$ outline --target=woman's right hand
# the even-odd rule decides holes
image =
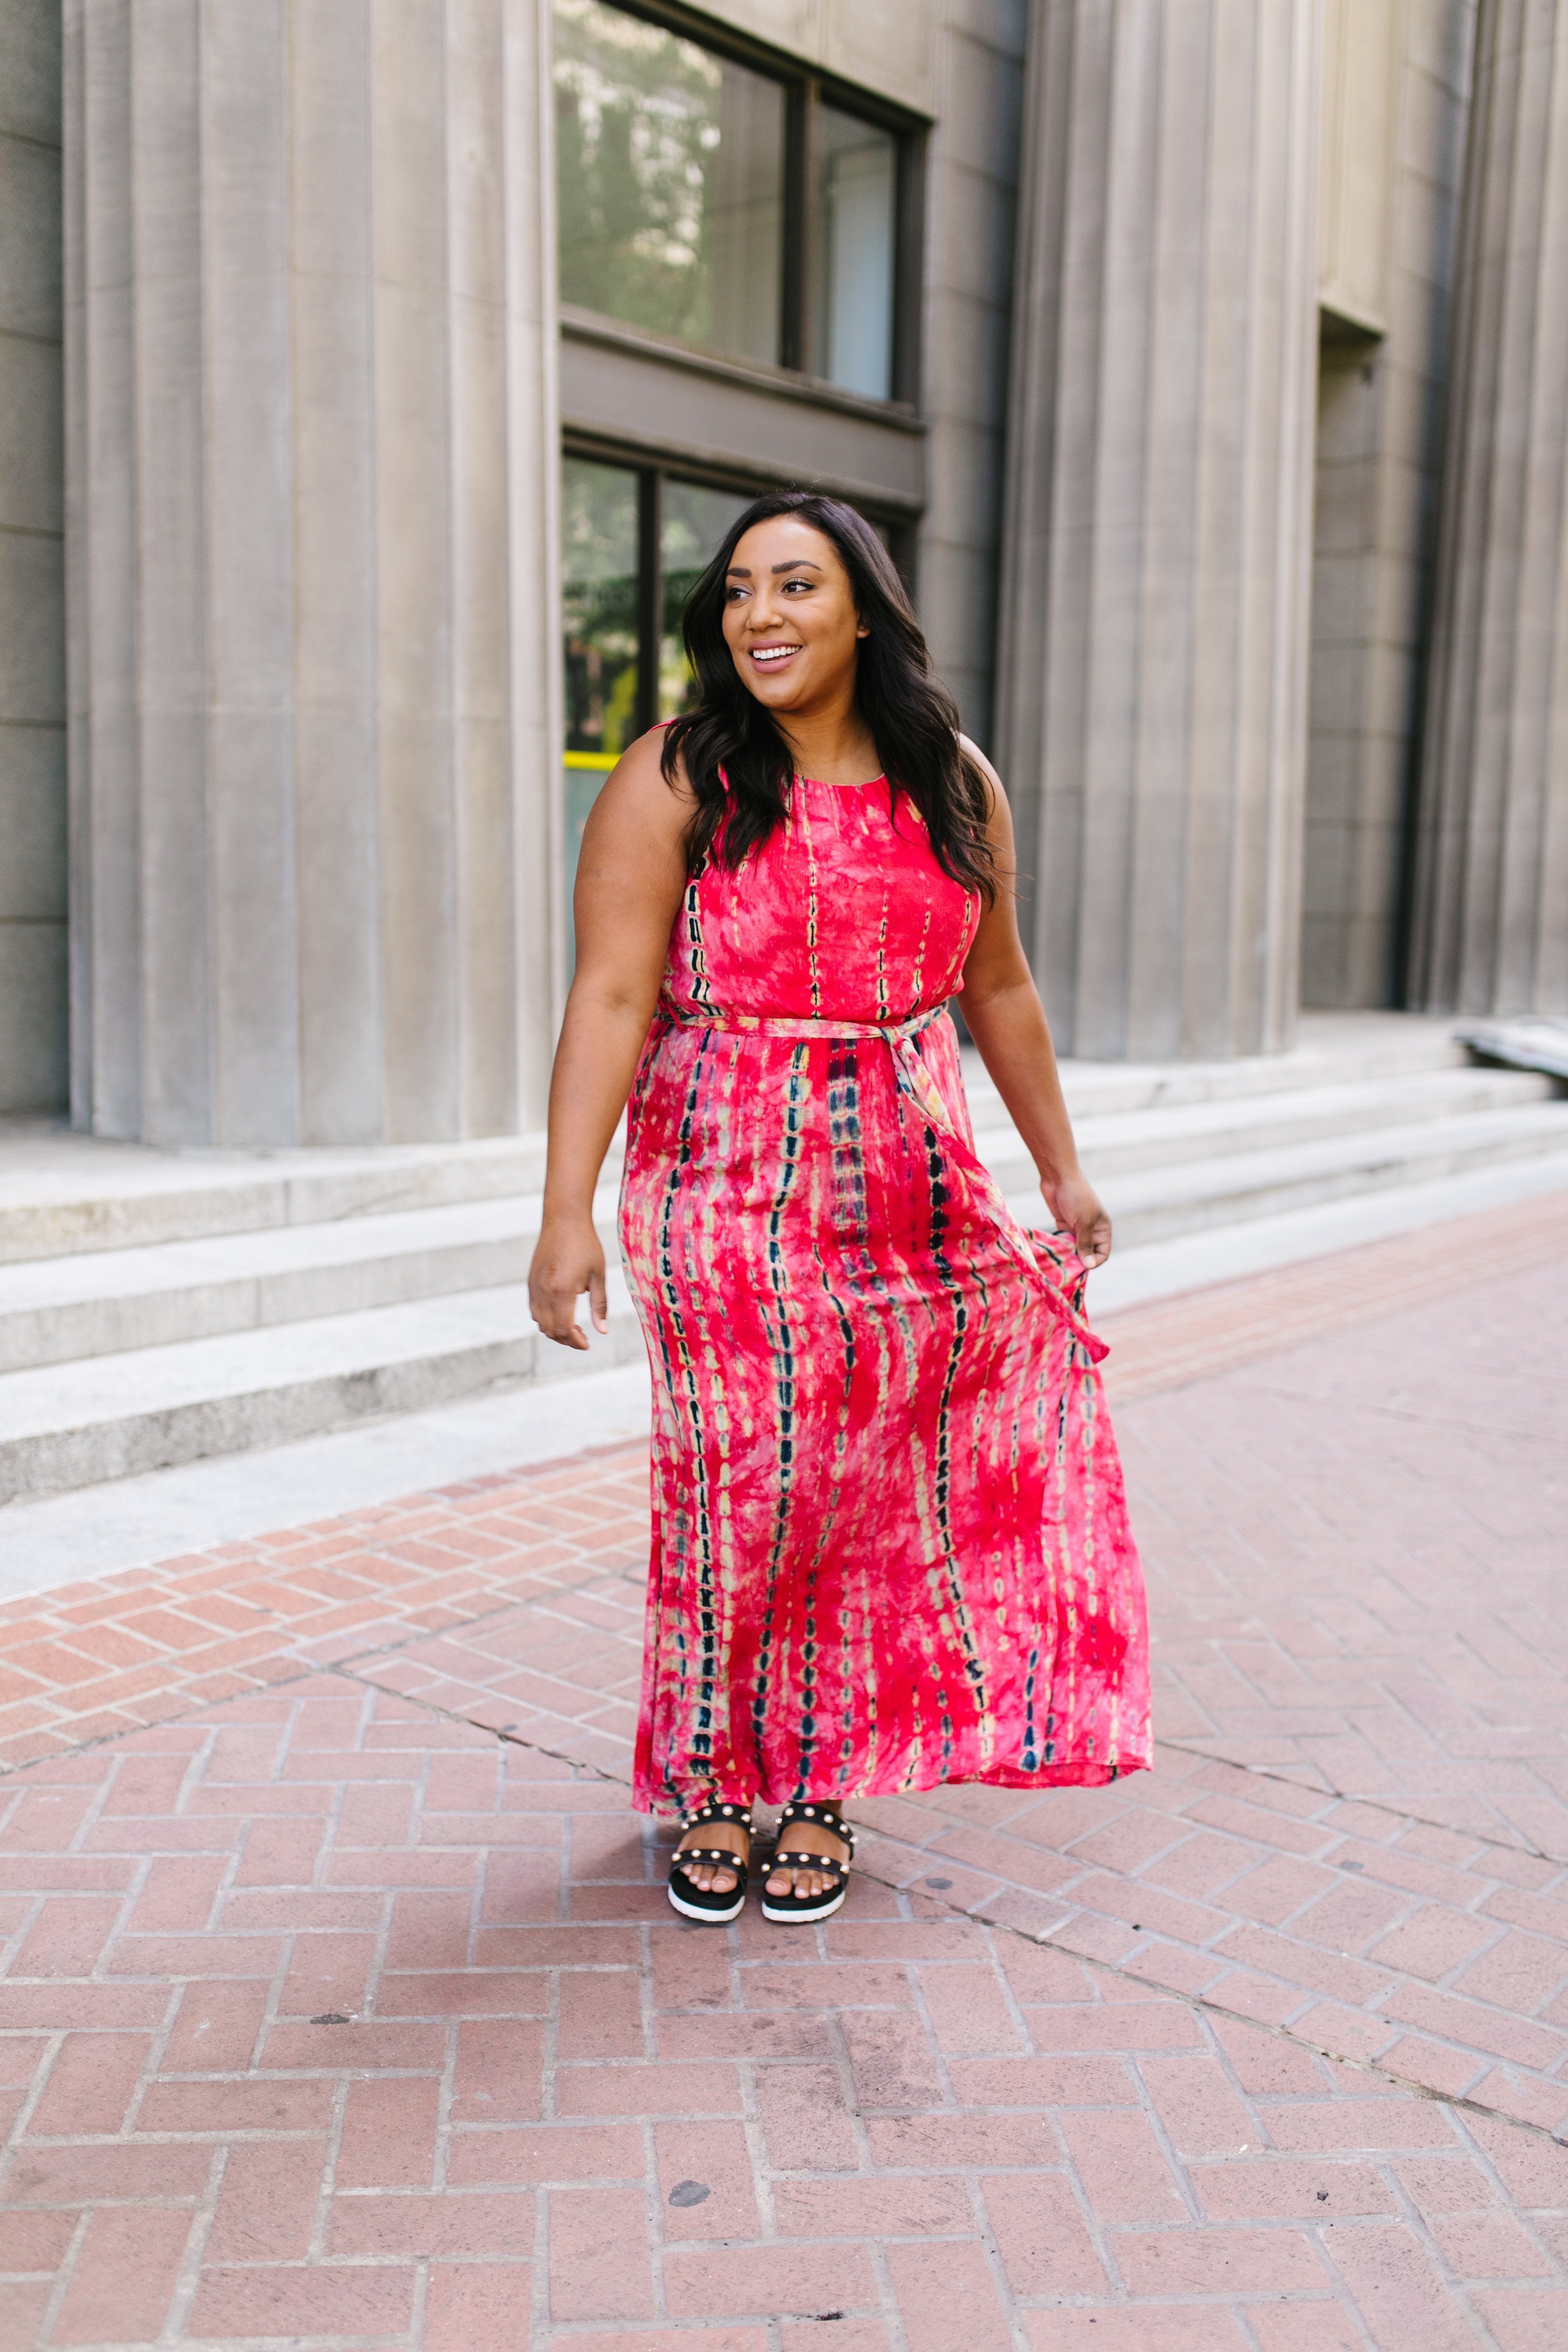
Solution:
[[[605,1254],[591,1217],[570,1219],[546,1218],[531,1264],[529,1285],[531,1311],[541,1331],[555,1342],[582,1351],[589,1346],[587,1336],[576,1322],[576,1299],[586,1290],[593,1328],[603,1336],[608,1329]]]

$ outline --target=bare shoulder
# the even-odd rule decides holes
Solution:
[[[1007,796],[1000,776],[988,758],[970,738],[961,733],[958,738],[960,748],[965,758],[979,772],[987,784],[990,798],[989,815],[994,822],[999,815],[1005,820],[1010,814]]]
[[[595,799],[588,822],[590,832],[601,838],[610,834],[629,835],[671,846],[682,839],[695,804],[683,763],[678,760],[674,780],[667,778],[660,764],[666,732],[656,727],[638,738],[621,756]]]

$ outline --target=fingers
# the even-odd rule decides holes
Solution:
[[[589,1344],[586,1335],[576,1323],[576,1293],[545,1286],[542,1284],[530,1284],[530,1309],[538,1328],[553,1342],[578,1350],[585,1349]]]
[[[1091,1271],[1105,1263],[1110,1254],[1111,1244],[1111,1232],[1109,1219],[1101,1212],[1076,1235],[1079,1252],[1086,1265]]]
[[[580,1352],[589,1348],[589,1337],[577,1322],[577,1300],[584,1291],[588,1293],[591,1325],[602,1335],[608,1331],[605,1273],[602,1251],[590,1227],[585,1237],[568,1232],[561,1236],[547,1231],[536,1250],[531,1272],[529,1288],[531,1312],[539,1329],[554,1343]]]
[[[575,1300],[564,1312],[547,1308],[543,1313],[535,1312],[534,1319],[544,1335],[554,1342],[577,1350],[584,1350],[589,1344],[586,1335],[577,1324],[575,1318]]]

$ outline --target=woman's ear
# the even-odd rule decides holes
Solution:
[[[870,634],[869,625],[861,620],[858,620],[856,634],[858,639],[867,639]]]

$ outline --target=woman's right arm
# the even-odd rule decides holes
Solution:
[[[626,1104],[656,1007],[672,930],[687,881],[684,835],[694,805],[682,772],[673,790],[659,770],[662,730],[654,730],[632,746],[609,776],[586,822],[573,899],[577,959],[552,1076],[542,1223],[530,1273],[530,1303],[536,1323],[550,1339],[580,1350],[589,1344],[576,1319],[576,1299],[586,1290],[595,1328],[607,1329],[605,1257],[593,1221],[593,1198],[605,1157]]]

